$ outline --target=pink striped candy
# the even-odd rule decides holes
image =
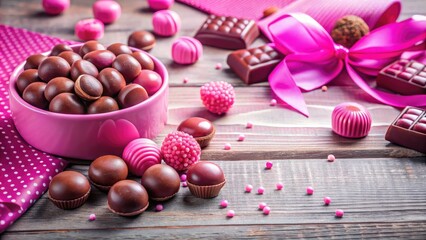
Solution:
[[[172,57],[175,62],[181,64],[192,64],[196,62],[202,55],[203,53],[203,49],[202,45],[197,39],[190,37],[182,37],[176,40],[175,40],[172,46]]]
[[[170,10],[162,10],[155,12],[152,19],[153,29],[154,33],[160,36],[169,37],[174,35],[180,30],[181,22],[180,16],[175,12]]]
[[[370,113],[364,107],[359,104],[351,102],[348,102],[337,105],[332,113],[332,130],[337,134],[344,137],[351,138],[359,138],[367,136],[371,128],[372,120]]]
[[[160,164],[162,158],[160,148],[156,144],[156,143],[149,139],[144,138],[140,138],[132,141],[126,146],[123,152],[123,159],[128,166],[131,173],[137,176],[142,176],[145,171],[151,166],[156,164]]]

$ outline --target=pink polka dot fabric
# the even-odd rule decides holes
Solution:
[[[3,25],[0,25],[0,137],[0,234],[4,231],[45,193],[52,177],[63,170],[66,166],[66,161],[35,149],[23,140],[15,128],[9,108],[9,95],[8,91],[9,77],[14,68],[31,54],[44,52],[49,50],[54,45],[60,43],[72,44],[72,42],[24,30]]]

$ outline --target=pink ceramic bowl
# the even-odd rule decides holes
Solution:
[[[102,155],[109,154],[121,155],[124,148],[129,142],[137,138],[154,138],[161,132],[167,120],[168,90],[168,72],[164,65],[158,60],[150,55],[155,64],[155,69],[163,79],[162,87],[147,100],[137,105],[114,112],[90,115],[88,114],[83,115],[63,114],[46,111],[32,106],[24,101],[18,93],[16,87],[16,80],[18,76],[23,70],[24,63],[20,64],[11,75],[9,88],[10,92],[10,107],[15,125],[21,136],[32,146],[48,153],[64,157],[93,160]],[[77,52],[82,44],[71,46]],[[135,51],[142,51],[137,49],[132,49]]]

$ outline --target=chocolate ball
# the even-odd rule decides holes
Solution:
[[[160,88],[162,84],[162,80],[161,76],[157,73],[153,71],[149,70],[141,70],[140,74],[134,79],[133,83],[138,84],[145,88],[145,89],[150,97],[151,96],[157,92]]]
[[[82,45],[79,51],[80,56],[84,57],[87,53],[97,50],[105,50],[105,47],[101,44],[94,40],[90,40],[92,41],[88,41]]]
[[[96,66],[99,71],[103,69],[111,66],[116,57],[115,54],[110,51],[106,50],[96,50],[86,54],[83,59],[88,61],[92,63]]]
[[[65,171],[60,173],[53,177],[49,185],[48,198],[58,207],[64,209],[73,209],[82,206],[87,200],[89,196],[91,188],[89,183],[86,177],[82,174],[78,172],[72,171]]]
[[[177,130],[180,131],[184,132],[194,137],[195,139],[199,144],[201,148],[208,146],[215,133],[215,129],[212,123],[208,120],[203,118],[197,117],[192,117],[185,120],[178,126]]]
[[[141,72],[141,66],[137,60],[133,57],[127,54],[123,54],[118,56],[112,64],[112,67],[119,71],[123,76],[128,84],[130,82]]]
[[[47,82],[56,77],[68,77],[70,72],[70,68],[71,68],[68,62],[64,59],[60,57],[54,56],[49,56],[51,57],[47,57],[44,61],[43,60],[39,66],[38,71],[39,76],[43,81]]]
[[[57,56],[60,57],[66,60],[70,65],[71,67],[75,61],[80,60],[82,59],[80,55],[72,51],[66,51],[61,53]]]
[[[348,48],[352,47],[355,43],[365,35],[369,33],[369,28],[363,19],[357,16],[350,15],[342,18],[337,21],[331,33],[331,35],[336,44],[340,44]]]
[[[69,114],[84,114],[85,112],[85,107],[83,103],[80,98],[76,95],[72,93],[60,93],[60,94],[54,97],[51,101],[49,105],[49,111],[53,112]]]
[[[104,96],[116,96],[120,91],[120,90],[126,86],[126,82],[122,74],[117,70],[113,68],[105,68],[99,73],[98,78],[102,85],[104,90],[103,93]]]
[[[130,84],[126,86],[119,92],[118,97],[118,102],[121,108],[127,108],[133,106],[142,102],[148,99],[148,94],[145,89],[141,86],[137,84]]]
[[[50,56],[58,56],[60,53],[68,51],[73,51],[71,47],[65,44],[58,44],[54,46],[51,51]]]
[[[123,54],[132,54],[132,50],[126,45],[121,43],[115,43],[108,46],[107,50],[111,51],[112,52],[117,56]]]
[[[92,184],[98,188],[103,191],[108,191],[111,187],[113,185],[118,182],[127,178],[128,174],[128,168],[126,164],[123,159],[117,156],[113,155],[104,155],[94,160],[90,165],[88,172],[88,177]]]
[[[46,83],[42,82],[33,82],[27,86],[23,92],[22,98],[28,103],[32,105],[33,106],[43,109],[47,109],[47,107],[49,103],[45,97],[44,95],[44,91],[46,87]]]
[[[95,65],[94,66],[91,62],[84,60],[76,60],[71,67],[71,79],[75,81],[80,75],[85,74],[92,75],[90,76],[97,77],[99,73],[99,72]]]
[[[114,213],[124,216],[132,216],[137,215],[141,213],[146,210],[149,205],[148,194],[144,187],[140,184],[135,181],[131,180],[122,180],[113,185],[110,189],[108,193],[108,208]]]
[[[150,198],[156,201],[164,201],[172,197],[179,191],[180,187],[180,178],[177,172],[171,167],[167,165],[159,164],[155,164],[147,169],[142,176],[141,183],[145,188],[148,192]]]
[[[153,61],[150,56],[146,53],[141,51],[136,51],[131,54],[140,64],[142,68],[142,69],[153,70],[154,70],[155,66]]]
[[[84,74],[79,76],[75,82],[74,86],[74,90],[77,96],[78,96],[82,99],[88,101],[93,101],[101,97],[102,96],[103,88],[101,83],[94,77],[90,75]]]
[[[37,69],[28,69],[24,71],[18,76],[18,77],[16,81],[16,85],[18,89],[18,92],[22,94],[26,87],[31,83],[41,81],[41,79],[39,78]]]
[[[87,112],[89,114],[94,114],[110,112],[114,111],[119,110],[119,108],[118,104],[114,98],[107,96],[103,96],[101,97],[89,105]]]
[[[26,63],[24,65],[24,70],[31,69],[38,69],[39,66],[41,62],[47,58],[47,57],[41,54],[35,54],[30,56],[26,59]]]
[[[187,172],[187,179],[188,183],[189,183],[200,186],[207,186],[216,185],[224,182],[225,181],[225,177],[223,172],[221,168],[216,164],[212,162],[202,161],[200,161],[189,167],[188,171]]]
[[[63,77],[58,77],[53,79],[47,83],[47,85],[44,91],[44,95],[47,100],[50,101],[56,96],[61,93],[67,92],[72,93],[74,89],[74,83],[75,82],[70,79]]]
[[[147,31],[142,30],[140,31],[136,31],[131,34],[128,38],[128,45],[135,48],[141,49],[146,51],[150,51],[155,45],[156,44],[156,40],[153,34]]]

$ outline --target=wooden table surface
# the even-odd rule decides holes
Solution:
[[[194,198],[187,188],[181,188],[177,196],[164,204],[164,211],[154,212],[155,202],[140,216],[128,218],[118,216],[107,210],[106,195],[94,189],[87,203],[76,210],[67,211],[56,208],[47,198],[46,194],[25,214],[0,237],[7,239],[28,239],[51,238],[57,239],[122,238],[166,239],[171,238],[212,238],[216,239],[239,238],[311,238],[316,237],[325,239],[384,238],[401,238],[426,239],[426,167],[424,154],[391,144],[384,139],[384,132],[400,111],[391,107],[374,103],[344,75],[339,77],[339,84],[330,85],[327,92],[317,90],[304,94],[311,116],[306,118],[283,105],[269,106],[272,95],[267,83],[246,86],[226,65],[227,50],[204,47],[204,57],[193,66],[180,66],[171,61],[171,42],[179,36],[192,36],[205,18],[205,14],[178,2],[172,7],[182,18],[182,28],[178,35],[171,38],[159,38],[156,47],[150,52],[167,66],[170,76],[169,117],[168,123],[164,130],[155,140],[159,145],[166,134],[174,130],[181,121],[192,116],[201,116],[213,121],[218,131],[210,146],[202,151],[202,160],[215,161],[222,167],[226,175],[227,183],[217,198],[206,200]],[[38,0],[26,1],[16,1],[0,0],[0,23],[77,41],[73,33],[74,25],[79,19],[92,17],[91,6],[93,1],[73,0],[70,8],[65,14],[55,17],[46,16],[42,11]],[[332,133],[330,116],[335,105],[346,101],[355,101],[367,107],[373,117],[373,125],[370,133],[366,138],[354,140],[342,138]],[[117,22],[107,27],[102,43],[127,42],[127,36],[133,31],[143,29],[152,30],[150,12],[145,1],[136,0],[120,1],[124,13]],[[217,116],[207,112],[199,99],[199,87],[206,82],[220,80],[227,81],[235,87],[237,100],[231,111],[224,116]],[[400,20],[415,14],[426,14],[426,3],[422,0],[404,0]],[[259,186],[266,187],[265,195],[243,193],[246,184],[253,184],[255,193]],[[259,202],[265,202],[273,209],[268,217],[256,209]],[[87,174],[87,163],[71,164],[69,168]],[[344,209],[345,216],[340,219],[334,217],[335,209]],[[313,196],[307,196],[304,191],[308,185],[316,188]],[[219,209],[219,202],[226,198],[229,202],[228,209]],[[332,199],[331,206],[323,206],[322,198],[329,195]],[[233,219],[226,219],[226,211],[232,209],[237,213]],[[337,159],[333,164],[325,160],[330,153],[335,155]],[[274,191],[276,182],[281,182],[285,185],[282,191]],[[274,162],[272,170],[263,169],[267,160]],[[97,217],[96,221],[88,222],[88,216],[94,212]],[[254,124],[253,130],[244,128],[248,120]],[[224,143],[231,143],[232,151],[223,150]],[[245,134],[246,138],[242,143],[237,141],[239,134]],[[252,46],[257,46],[265,43],[260,37]],[[215,70],[216,63],[223,63],[223,70]],[[182,84],[185,77],[190,81],[186,84]]]

